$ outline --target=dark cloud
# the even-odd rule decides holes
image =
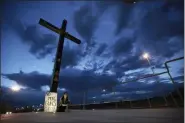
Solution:
[[[78,49],[80,48],[76,49],[78,48],[74,49],[75,48],[72,49],[68,47],[65,47],[63,51],[61,67],[63,68],[68,67],[66,66],[72,67],[78,64],[78,63],[83,56],[82,50]]]
[[[55,36],[51,34],[43,34],[38,30],[38,26],[36,25],[25,25],[20,21],[15,18],[12,20],[8,20],[3,23],[4,24],[8,25],[9,28],[13,29],[14,32],[19,36],[20,36],[22,42],[30,46],[29,52],[34,55],[39,59],[44,58],[46,55],[51,54],[54,49],[56,49],[56,36]]]
[[[98,21],[99,17],[95,15],[92,15],[93,11],[93,9],[91,5],[90,4],[86,4],[82,6],[81,6],[79,10],[77,10],[74,14],[74,27],[79,34],[84,40],[87,44],[89,46],[90,46],[95,42],[92,39],[94,35],[94,33],[98,25]]]
[[[76,30],[84,40],[87,44],[87,51],[89,47],[92,47],[96,45],[96,41],[92,39],[95,38],[94,35],[94,34],[97,28],[98,28],[99,20],[107,9],[108,9],[115,6],[115,5],[119,5],[118,2],[114,2],[106,1],[108,2],[101,1],[97,1],[95,2],[87,3],[79,8],[74,14],[74,27]]]
[[[115,35],[116,35],[120,34],[124,27],[125,29],[126,27],[126,25],[127,27],[131,18],[132,12],[132,11],[134,7],[134,5],[132,4],[126,4],[120,3],[118,7],[118,9],[116,21],[115,24],[116,22],[116,26]]]
[[[176,82],[182,81],[180,82],[184,81],[184,75],[179,76],[173,77],[173,80]]]
[[[152,8],[150,9],[146,9],[146,15],[144,12],[144,16],[141,20],[138,31],[137,32],[137,37],[140,37],[140,46],[142,46],[146,49],[152,52],[152,54],[165,57],[168,58],[173,56],[178,52],[183,49],[184,29],[183,30],[184,20],[184,15],[183,6],[182,8],[183,1],[179,0],[171,2],[173,1],[167,2],[169,1],[167,1],[159,7]],[[164,49],[164,47],[168,47],[168,49]]]
[[[154,96],[163,94],[167,94],[169,91],[173,91],[175,89],[174,88],[173,84],[163,82],[157,83],[156,79],[157,80],[161,81],[166,79],[161,79],[158,77],[153,77],[147,78],[141,82],[141,80],[131,82],[127,83],[122,83],[118,84],[116,78],[115,80],[115,76],[110,76],[105,74],[101,75],[96,75],[91,71],[83,71],[76,69],[73,70],[67,69],[62,72],[60,79],[61,78],[59,86],[63,88],[67,88],[69,95],[70,93],[70,98],[73,103],[82,103],[83,99],[83,95],[85,91],[87,95],[88,94],[87,98],[91,98],[94,96],[93,95],[98,97],[102,95],[104,93],[108,95],[109,93],[116,92],[116,95],[110,94],[109,99],[118,97],[122,96],[122,98],[136,99],[140,99],[134,96],[135,95],[140,95],[140,97],[146,98],[146,94],[148,96]],[[44,92],[41,92],[40,87],[43,85],[49,85],[51,76],[42,74],[37,72],[27,73],[27,74],[23,72],[22,73],[8,74],[3,74],[4,77],[11,80],[17,81],[18,84],[25,85],[31,88],[32,89],[37,89],[35,90],[30,90],[29,88],[21,91],[12,95],[10,93],[11,99],[13,102],[14,100],[14,104],[25,104],[32,105],[38,103],[43,103],[44,101]],[[34,98],[34,102],[29,102],[27,98],[31,96],[35,97]],[[182,79],[182,75],[179,77],[173,79],[177,80]],[[63,92],[59,90],[59,94],[58,97],[60,97],[61,96]],[[178,88],[182,86],[182,84],[178,84]],[[8,89],[6,89],[5,93],[9,93]],[[105,91],[107,92],[102,92],[103,89],[107,90]],[[101,101],[102,99],[107,97],[101,97]],[[14,97],[18,97],[16,99],[12,98]],[[134,75],[138,75],[136,72]]]
[[[130,54],[132,50],[134,41],[130,39],[128,39],[121,37],[123,38],[118,39],[115,43],[113,47],[113,50],[114,56],[125,55],[123,54],[127,55],[125,54]]]
[[[95,54],[98,56],[99,56],[105,51],[108,46],[107,44],[103,43],[101,44],[100,45],[97,50]]]
[[[102,13],[111,8],[115,7],[117,11],[112,15],[115,19],[116,28],[115,31],[115,35],[116,35],[120,34],[123,29],[127,26],[128,26],[129,22],[130,18],[131,20],[132,11],[135,6],[132,4],[126,4],[122,1],[98,1],[100,2],[96,2],[96,3],[98,10],[98,11],[102,12]]]
[[[51,77],[47,75],[39,73],[40,72],[33,71],[35,72],[32,72],[28,74],[23,72],[21,73],[4,74],[2,74],[2,76],[7,78],[8,79],[13,80],[20,84],[21,85],[30,87],[36,89],[40,89],[41,86],[50,84]]]
[[[76,71],[81,74],[76,74],[78,73],[71,75],[72,72],[73,74],[73,69],[72,68],[70,72],[69,70],[66,74],[64,69],[62,73],[61,72],[60,83],[60,87],[70,89],[68,90],[77,91],[83,91],[88,89],[89,88],[94,88],[104,86],[109,86],[117,82],[115,76],[112,76],[104,74],[102,75],[96,74],[91,71]],[[30,87],[36,89],[40,89],[41,86],[46,85],[50,85],[51,76],[49,75],[42,74],[37,72],[34,72],[30,73],[21,73],[5,74],[1,74],[8,79],[13,80],[20,84],[21,85]],[[101,82],[101,83],[98,82],[102,81]]]
[[[18,2],[6,2],[3,4],[2,19],[2,28],[5,30],[11,29],[11,31],[13,30],[15,34],[16,34],[20,37],[22,42],[30,46],[29,51],[30,53],[34,55],[38,58],[40,59],[45,57],[47,55],[52,53],[52,52],[56,47],[56,36],[55,36],[51,34],[43,34],[39,31],[38,26],[40,24],[34,25],[27,25],[19,19],[23,16],[23,13],[20,7],[21,4],[16,3]],[[26,5],[24,6],[29,8],[28,5],[24,4]]]
[[[148,67],[148,65],[146,61],[141,59],[140,60],[140,56],[138,52],[137,54],[133,55],[133,56],[129,54],[130,55],[125,55],[124,57],[126,58],[122,60],[113,60],[110,62],[105,66],[104,71],[108,70],[112,70],[113,71],[118,75],[124,75],[123,73],[129,70],[133,70],[141,68]]]
[[[181,68],[178,72],[180,75],[183,74],[184,74],[184,68],[185,67]]]
[[[183,33],[184,31],[182,26],[184,21],[183,18],[183,11],[182,7],[177,7],[179,5],[177,4],[173,4],[172,2],[171,6],[167,5],[168,8],[167,11],[164,11],[164,6],[170,2],[166,2],[164,5],[159,8],[153,9],[148,11],[146,15],[144,17],[141,24],[142,28],[142,33],[144,33],[146,38],[149,39],[158,41],[163,38],[167,37],[178,36],[176,35],[181,35],[185,34]],[[174,3],[179,3],[179,1],[174,1]],[[180,9],[173,9],[176,8],[176,7]],[[173,18],[176,18],[174,21]],[[176,13],[173,13],[174,12]]]

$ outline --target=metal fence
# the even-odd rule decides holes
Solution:
[[[174,59],[166,62],[165,61],[163,70],[159,72],[152,68],[152,74],[142,75],[142,76],[130,79],[126,79],[126,80],[116,84],[109,86],[90,89],[88,91],[75,93],[70,94],[70,98],[79,101],[75,104],[71,104],[69,108],[72,109],[91,109],[89,110],[96,109],[120,109],[143,108],[151,108],[180,107],[184,107],[184,67],[183,69],[184,65],[183,63],[184,57],[179,57],[181,58]],[[39,106],[20,107],[22,109],[17,112],[26,112],[32,111],[36,111],[37,108],[42,109],[38,111],[43,111],[43,105]],[[174,66],[170,65],[177,62],[181,62],[181,68],[177,68],[177,66],[173,65]],[[175,70],[176,70],[177,75],[173,75]],[[181,70],[180,74],[177,70],[178,70],[181,69]]]
[[[71,105],[71,108],[76,109],[97,109],[104,108],[102,109],[109,108],[145,108],[166,107],[183,107],[184,105],[184,94],[183,96],[184,91],[183,84],[184,82],[182,78],[184,76],[182,72],[181,79],[181,80],[174,79],[174,77],[172,77],[172,67],[170,67],[170,63],[173,63],[179,61],[183,61],[184,57],[180,57],[180,58],[175,59],[165,62],[163,72],[158,73],[154,72],[154,69],[152,69],[152,74],[146,75],[131,80],[118,83],[116,85],[112,86],[101,87],[88,90],[88,91],[81,93],[76,93],[76,96],[81,99],[79,100],[79,104],[74,105],[76,104]]]

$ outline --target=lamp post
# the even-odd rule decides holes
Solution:
[[[149,59],[150,57],[148,53],[144,53],[143,56],[143,58],[147,60],[148,63],[151,68],[153,75],[155,74],[154,69],[152,67],[151,63]],[[167,100],[165,96],[163,96],[164,102],[165,100],[165,104],[167,107],[168,103]],[[158,81],[157,81],[158,83],[160,82]],[[151,101],[149,100],[148,98],[149,102]],[[150,105],[151,107],[151,104]]]
[[[103,89],[102,91],[103,95],[101,94],[102,100],[101,100],[103,104],[105,102],[105,98],[102,98],[104,97],[102,96],[106,93],[106,89]]]

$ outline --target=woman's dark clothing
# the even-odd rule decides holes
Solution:
[[[64,96],[62,96],[61,100],[60,98],[59,107],[59,112],[65,112],[66,106],[61,105],[63,104],[66,105],[64,104],[69,104],[70,103],[69,100],[68,95],[65,100]]]
[[[60,104],[69,104],[69,102],[68,95],[65,100],[64,96],[63,95],[60,101]]]

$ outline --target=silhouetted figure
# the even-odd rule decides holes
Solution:
[[[69,97],[67,93],[66,91],[60,99],[59,106],[59,112],[65,112],[66,108],[68,111],[68,105],[70,104]]]

